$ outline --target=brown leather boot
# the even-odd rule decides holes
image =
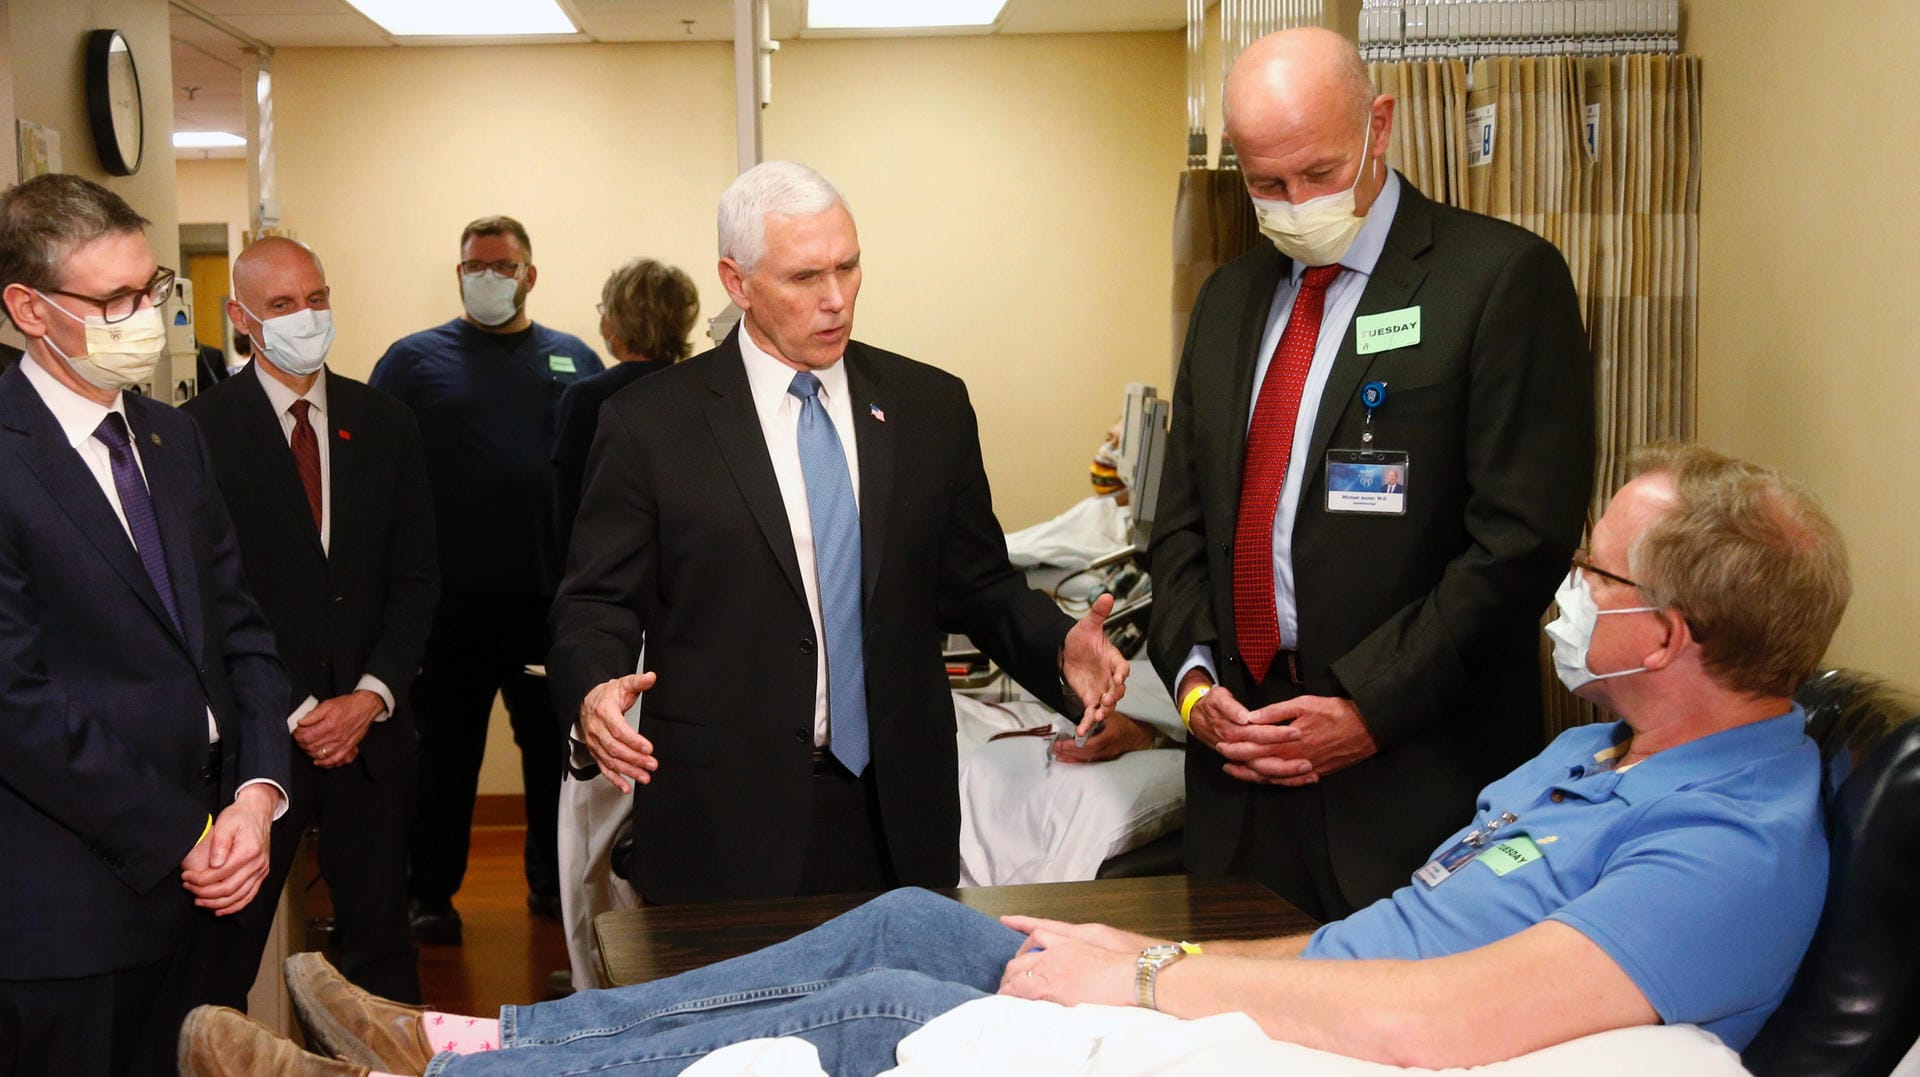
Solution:
[[[297,1018],[309,1044],[332,1056],[370,1069],[397,1074],[421,1074],[432,1057],[422,1023],[424,1009],[374,997],[350,982],[318,952],[292,954],[282,967]]]
[[[246,1015],[227,1007],[201,1006],[190,1012],[183,1024],[177,1046],[177,1064],[180,1077],[259,1077],[263,1075],[283,1075],[287,1077],[367,1077],[368,1068],[311,1054],[249,1019]]]

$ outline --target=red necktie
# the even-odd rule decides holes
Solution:
[[[1286,476],[1300,403],[1318,339],[1327,289],[1341,270],[1340,265],[1307,268],[1293,304],[1289,319],[1261,386],[1248,437],[1233,551],[1233,591],[1238,649],[1256,683],[1264,680],[1280,647],[1273,569],[1273,527],[1282,487]]]
[[[310,402],[304,399],[294,401],[289,410],[296,420],[290,444],[296,465],[317,530],[322,527],[323,504],[318,444],[314,430],[309,420]]]

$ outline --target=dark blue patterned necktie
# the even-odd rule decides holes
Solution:
[[[802,371],[795,375],[788,391],[802,402],[797,441],[810,514],[828,674],[831,753],[856,776],[862,773],[870,757],[865,687],[861,595],[861,541],[858,510],[843,446],[819,398],[820,383],[814,374]]]
[[[151,498],[135,458],[125,420],[118,412],[109,412],[92,435],[107,447],[110,453],[112,474],[122,509],[142,563],[176,629],[184,631],[176,604]]]

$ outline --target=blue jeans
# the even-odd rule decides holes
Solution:
[[[426,1077],[552,1077],[582,1073],[673,1074],[723,1046],[761,1037],[798,1036],[814,1044],[828,1074],[874,1074],[894,1066],[897,1042],[934,1017],[996,990],[1004,967],[1024,938],[981,913],[924,890],[902,889],[886,894],[793,939],[744,956],[651,983],[578,993],[561,1001],[501,1008],[501,1050],[471,1055],[438,1054],[426,1069]]]

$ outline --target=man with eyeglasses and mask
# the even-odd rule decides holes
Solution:
[[[171,1042],[187,1009],[204,998],[205,957],[216,919],[249,909],[269,868],[271,822],[288,806],[287,684],[269,627],[246,587],[236,541],[201,435],[188,418],[129,389],[151,380],[167,346],[163,304],[176,274],[156,266],[140,216],[116,194],[77,176],[49,173],[0,193],[0,280],[7,314],[26,339],[26,357],[0,376],[0,864],[0,1070],[67,1075],[171,1072]]]
[[[185,405],[205,434],[219,484],[231,508],[248,581],[272,626],[293,686],[285,704],[294,741],[293,808],[275,824],[271,870],[260,899],[220,936],[214,963],[216,1001],[243,1009],[272,925],[274,907],[308,823],[319,821],[318,862],[333,904],[335,961],[356,984],[390,997],[417,1002],[419,987],[407,913],[407,841],[417,766],[410,688],[425,646],[438,588],[432,504],[417,424],[404,405],[326,367],[334,333],[330,291],[319,258],[301,242],[269,236],[244,249],[233,264],[234,293],[225,310],[239,334],[257,343],[251,365]]]
[[[519,221],[498,215],[473,221],[462,231],[456,277],[465,310],[461,317],[395,341],[375,366],[369,384],[404,401],[420,424],[434,502],[443,593],[413,692],[420,739],[418,809],[411,840],[410,877],[414,936],[424,942],[459,943],[462,923],[452,902],[466,871],[473,807],[493,696],[502,694],[520,751],[527,823],[525,866],[530,910],[555,919],[560,915],[556,836],[558,796],[565,758],[563,735],[543,684],[523,667],[544,662],[549,642],[547,613],[557,587],[562,559],[551,524],[554,485],[548,460],[559,400],[571,383],[604,369],[601,359],[580,338],[534,323],[524,307],[538,277],[527,232]]]
[[[1321,920],[1341,916],[1392,891],[1444,834],[1450,820],[1442,811],[1537,751],[1544,739],[1536,638],[1538,618],[1577,540],[1593,482],[1592,372],[1576,292],[1559,252],[1532,232],[1430,201],[1386,165],[1396,101],[1374,90],[1353,44],[1324,29],[1296,29],[1261,38],[1239,56],[1225,86],[1226,126],[1266,242],[1224,266],[1201,289],[1187,330],[1151,554],[1155,596],[1150,652],[1188,724],[1186,866],[1195,872],[1249,874]],[[1341,490],[1352,465],[1397,469],[1402,489],[1390,497]]]

